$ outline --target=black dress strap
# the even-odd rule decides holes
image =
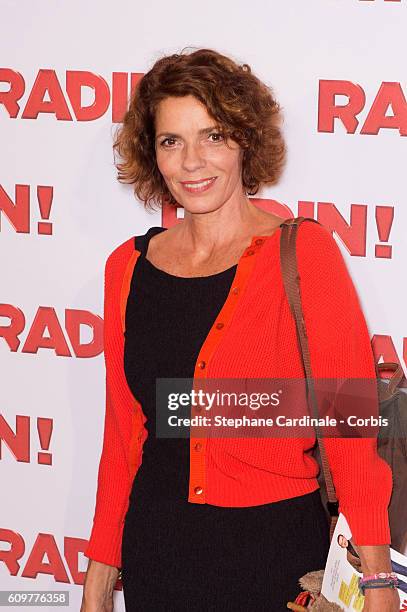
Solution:
[[[144,235],[135,236],[134,243],[135,249],[141,252],[141,255],[145,256],[147,252],[149,240],[155,235],[161,232],[166,230],[167,228],[159,226],[153,226],[155,227],[150,227]]]

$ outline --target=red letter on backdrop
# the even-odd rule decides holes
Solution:
[[[362,204],[352,204],[350,212],[350,223],[348,223],[333,203],[322,202],[318,202],[318,211],[317,215],[318,221],[328,228],[331,232],[335,231],[351,256],[366,256],[367,216],[367,206]]]
[[[25,84],[23,76],[19,73],[13,70],[5,68],[0,68],[0,82],[7,83],[11,86],[8,91],[0,91],[0,104],[3,104],[9,114],[10,118],[16,118],[20,109],[18,102],[24,94],[25,90]]]
[[[367,117],[361,130],[360,134],[372,134],[377,135],[380,129],[387,128],[398,129],[401,136],[407,136],[407,102],[400,84],[396,82],[383,82],[378,92]],[[394,114],[386,117],[386,113],[390,106]]]
[[[25,318],[23,312],[19,309],[9,304],[0,304],[0,317],[6,317],[10,319],[10,324],[6,326],[4,325],[0,325],[0,337],[3,337],[11,350],[11,351],[16,352],[20,344],[18,337],[24,329],[25,325]]]
[[[19,462],[24,462],[28,463],[30,460],[30,417],[21,415],[16,415],[16,432],[15,434],[2,415],[0,415],[0,460],[2,457],[2,451],[1,453],[3,443],[7,444],[8,447],[12,453]]]
[[[0,212],[5,215],[18,233],[29,233],[30,229],[30,185],[15,185],[15,202],[13,202],[4,189],[0,185]]]
[[[22,352],[29,353],[37,353],[39,348],[49,348],[54,350],[57,355],[62,356],[71,356],[71,354],[63,332],[54,309],[50,307],[39,307],[23,347]],[[45,337],[45,330],[48,330],[49,336]]]
[[[122,122],[128,106],[128,74],[126,73],[112,72],[112,122],[117,123]],[[130,84],[130,95],[131,97],[138,82],[142,77],[144,73],[131,73]]]
[[[33,119],[37,118],[39,113],[50,113],[54,114],[58,120],[64,120],[73,121],[69,109],[65,100],[63,92],[54,70],[46,69],[40,69],[22,115],[23,119]],[[49,101],[44,100],[46,93],[50,97]]]
[[[64,556],[67,563],[71,575],[75,584],[83,585],[86,571],[79,571],[78,562],[79,553],[84,553],[89,541],[83,538],[69,537],[64,537]]]
[[[318,114],[318,132],[334,132],[334,122],[335,118],[340,119],[345,127],[348,133],[354,133],[359,123],[355,116],[363,110],[365,102],[365,96],[364,91],[361,86],[348,81],[330,80],[320,80],[319,85]],[[335,100],[335,95],[344,95],[348,97],[349,101],[346,105],[336,105]]]
[[[128,73],[120,72],[112,72],[112,123],[119,123],[123,121],[124,115],[127,109],[128,87]]]
[[[73,108],[77,121],[89,121],[97,119],[104,115],[108,108],[110,101],[110,92],[108,83],[100,76],[87,71],[67,71],[66,78],[66,85],[67,93]],[[81,95],[82,87],[87,87],[92,89],[94,93],[94,102],[89,106],[82,106],[81,99]]]
[[[27,561],[21,576],[31,578],[36,578],[40,573],[54,576],[55,581],[69,583],[70,581],[66,571],[53,534],[44,534],[40,533],[37,537]],[[49,563],[44,563],[43,559],[46,553]]]
[[[386,335],[374,334],[372,340],[372,347],[376,362],[377,364],[382,356],[383,358],[383,362],[393,362],[400,363],[394,343],[391,336]]]
[[[88,311],[67,309],[65,316],[65,327],[76,357],[93,357],[99,355],[103,350],[103,318]],[[87,343],[80,343],[80,333],[81,325],[90,327],[93,333],[93,337],[91,341]]]
[[[0,528],[0,541],[10,545],[10,549],[0,549],[0,560],[8,569],[11,575],[17,575],[20,567],[18,560],[22,558],[25,552],[25,545],[23,537],[16,532],[8,529]]]

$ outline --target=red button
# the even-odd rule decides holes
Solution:
[[[218,329],[222,329],[224,327],[224,323],[220,322],[216,324],[216,328]]]
[[[198,442],[198,443],[195,444],[194,449],[196,451],[197,451],[201,450],[202,446],[202,444]]]
[[[250,250],[247,251],[247,255],[249,256],[254,254],[255,252],[255,251],[250,249]]]
[[[265,239],[256,239],[255,242],[256,245],[260,245],[263,244],[264,240]]]
[[[235,287],[232,289],[232,293],[234,294],[237,294],[239,291],[239,287]]]
[[[195,494],[199,495],[202,494],[203,490],[202,487],[198,486],[194,488],[194,490]]]
[[[198,367],[202,369],[204,369],[206,365],[206,362],[205,361],[201,361],[198,363]]]

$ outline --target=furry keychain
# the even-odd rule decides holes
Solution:
[[[297,597],[294,602],[287,602],[287,608],[296,612],[307,612],[311,610],[313,612],[342,612],[342,608],[337,604],[329,602],[321,593],[324,570],[320,570],[307,573],[299,581],[300,585],[304,590]]]

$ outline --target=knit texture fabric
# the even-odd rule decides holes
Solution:
[[[95,513],[89,542],[84,554],[88,557],[117,567],[121,567],[121,547],[123,527],[133,480],[142,459],[142,449],[146,433],[142,408],[128,388],[124,371],[124,339],[120,311],[120,293],[127,264],[134,252],[133,237],[115,249],[108,259],[105,267],[104,341],[106,372],[106,399],[104,437],[99,467]],[[254,253],[249,274],[241,286],[234,309],[224,309],[222,336],[213,326],[203,346],[207,346],[207,378],[304,378],[294,322],[284,290],[280,267],[280,227]],[[368,329],[357,293],[338,245],[327,228],[317,224],[304,222],[298,230],[297,255],[304,315],[314,378],[352,378],[377,379]],[[316,438],[231,438],[209,440],[204,455],[205,503],[221,506],[252,506],[303,495],[317,489],[317,462],[309,455]],[[387,509],[392,489],[391,468],[378,456],[376,438],[324,438],[325,446],[339,502],[339,510],[346,516],[356,545],[378,545],[391,543]],[[378,399],[370,412],[378,414]],[[191,483],[201,476],[191,472]],[[226,302],[232,299],[233,285]]]

